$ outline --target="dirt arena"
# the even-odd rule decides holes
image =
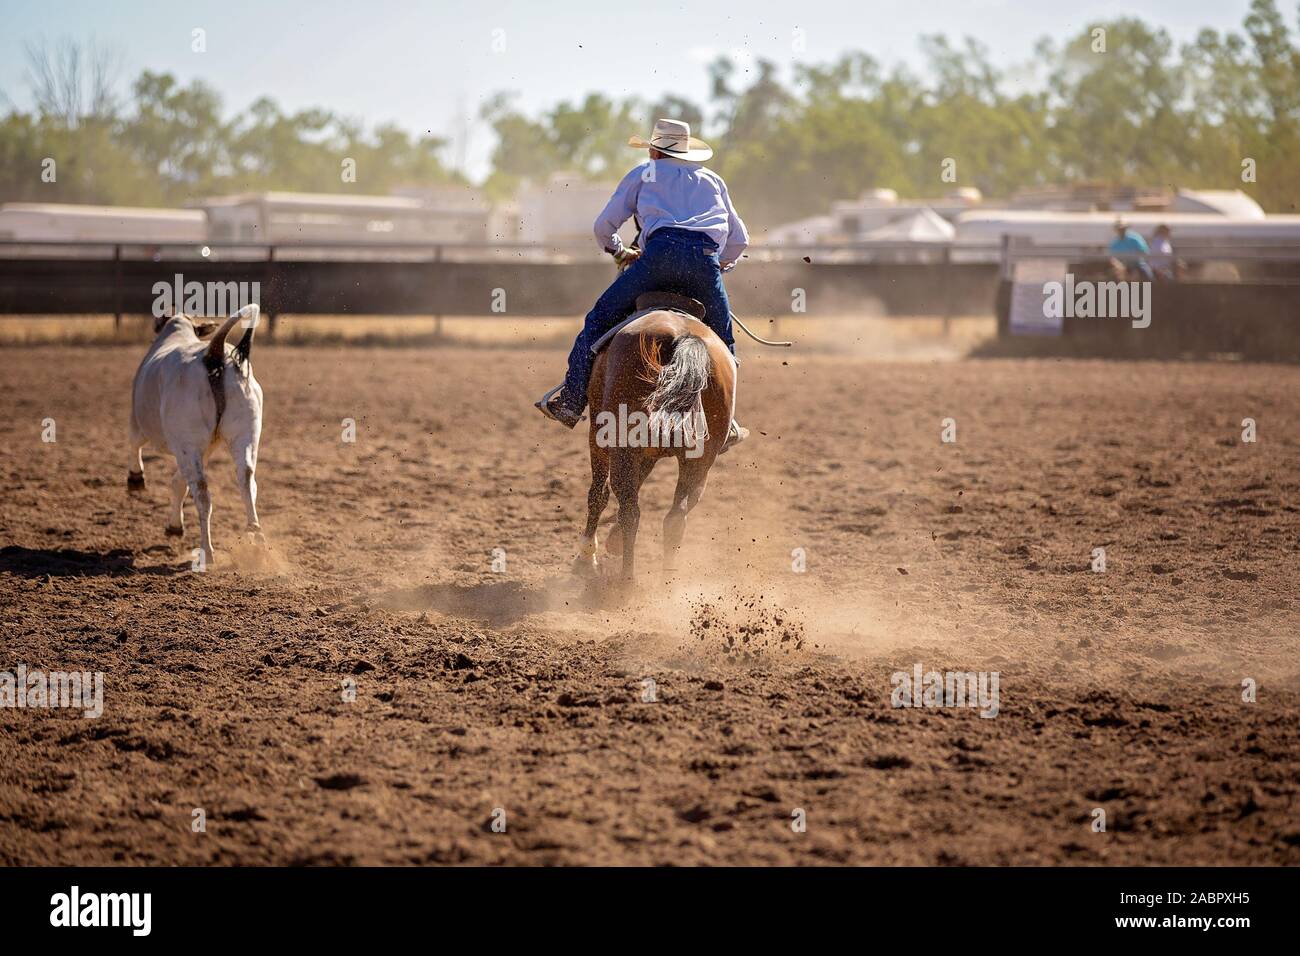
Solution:
[[[1300,428],[1300,368],[1245,364],[1034,361],[890,361],[744,349],[738,411],[755,439],[721,459],[687,531],[685,572],[668,584],[658,574],[659,527],[676,466],[663,463],[646,484],[639,593],[621,603],[567,573],[586,503],[585,437],[543,420],[530,405],[562,367],[558,350],[257,346],[253,364],[267,396],[258,506],[273,550],[263,554],[241,541],[242,511],[225,451],[213,458],[215,571],[188,570],[198,531],[189,505],[184,543],[163,536],[170,463],[147,454],[145,495],[126,495],[124,432],[138,347],[35,347],[0,350],[0,668],[104,671],[104,716],[93,720],[69,710],[0,709],[0,864],[1300,864]],[[997,717],[969,708],[892,708],[893,672],[926,669],[999,673]],[[1257,421],[1258,442],[1240,441],[1244,417]],[[956,420],[957,442],[939,441],[945,417]],[[344,418],[356,420],[356,443],[342,442]],[[1106,573],[1091,570],[1095,548],[1106,549]],[[57,441],[41,441],[44,419],[55,419]],[[1256,682],[1257,702],[1242,701],[1244,679]]]

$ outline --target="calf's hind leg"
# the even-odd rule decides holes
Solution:
[[[178,467],[186,482],[194,501],[198,517],[200,533],[200,546],[203,552],[205,568],[210,568],[215,562],[215,555],[212,547],[210,526],[212,503],[204,466],[205,454],[195,451],[178,456]]]
[[[231,442],[230,451],[235,464],[237,484],[246,510],[247,531],[252,535],[255,542],[261,544],[266,542],[261,531],[256,508],[256,499],[257,489],[255,476],[256,466],[257,448],[255,439]]]
[[[183,515],[183,507],[188,491],[187,480],[178,467],[170,482],[170,490],[171,496],[169,518],[165,531],[167,535],[180,537],[183,533],[184,522]]]
[[[137,430],[133,421],[129,430],[128,449],[128,466],[127,487],[129,493],[139,493],[145,489],[145,480],[143,470],[142,449],[148,442]]]

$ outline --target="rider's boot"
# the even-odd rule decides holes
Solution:
[[[571,429],[575,427],[584,417],[581,409],[575,410],[566,403],[562,385],[546,393],[535,405],[545,416],[562,424]]]

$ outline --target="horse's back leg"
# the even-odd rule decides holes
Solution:
[[[704,491],[711,462],[702,464],[700,459],[687,459],[683,457],[679,461],[679,473],[672,504],[663,521],[663,566],[665,575],[669,575],[675,571],[677,559],[686,526],[687,515],[698,503]]]
[[[616,448],[611,457],[610,485],[618,502],[618,519],[622,536],[622,578],[625,583],[633,581],[635,570],[635,543],[640,521],[639,494],[642,483],[653,467],[654,459],[642,457],[634,449]]]
[[[622,552],[622,534],[611,534],[606,537],[605,546],[607,554],[614,556],[620,556]],[[641,460],[639,481],[644,482],[656,463],[655,459],[647,457]],[[608,521],[612,524],[619,523],[619,516],[617,510]]]
[[[608,451],[598,446],[593,438],[590,442],[591,466],[592,476],[587,498],[588,512],[586,525],[581,538],[579,552],[573,563],[574,572],[589,573],[595,571],[597,564],[597,529],[600,518],[607,505],[610,494],[609,476],[610,472],[610,460]]]

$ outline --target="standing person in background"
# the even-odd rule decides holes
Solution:
[[[1174,251],[1171,240],[1171,228],[1165,224],[1160,224],[1154,232],[1150,242],[1151,254],[1148,261],[1155,276],[1160,279],[1171,281],[1176,278],[1176,263],[1174,257]]]

